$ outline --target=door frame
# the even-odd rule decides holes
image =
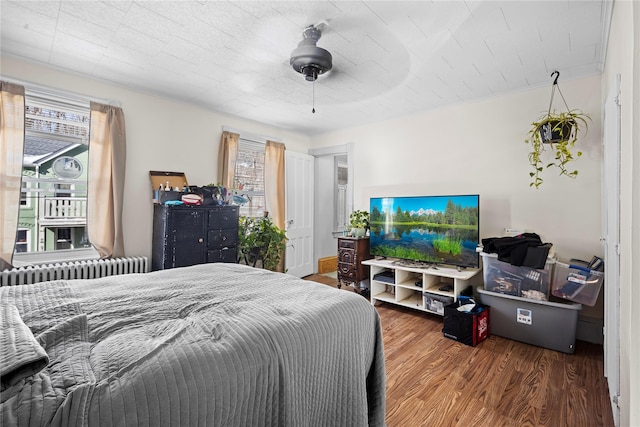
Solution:
[[[317,159],[323,157],[341,155],[347,155],[348,178],[347,197],[347,212],[353,211],[354,197],[354,158],[355,144],[351,142],[344,144],[313,149],[308,150],[310,155]],[[335,253],[329,254],[322,253],[323,241],[326,245],[329,239],[335,240],[338,237],[332,232],[327,234],[326,230],[321,230],[314,226],[314,262],[316,266],[319,259],[326,256],[337,255],[337,241],[335,244]],[[322,205],[317,198],[320,193],[319,186],[323,183],[316,177],[314,187],[314,205],[315,203],[314,212],[317,218],[321,214],[320,210]],[[318,169],[316,159],[316,170]]]
[[[602,171],[603,189],[602,195],[603,213],[603,249],[605,256],[605,269],[604,292],[605,296],[604,319],[604,374],[607,378],[614,422],[616,426],[620,424],[620,410],[619,406],[620,388],[620,215],[621,135],[621,118],[620,85],[621,75],[617,74],[613,91],[607,97],[604,108],[603,141],[603,167]]]

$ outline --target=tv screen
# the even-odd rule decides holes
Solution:
[[[479,195],[450,195],[444,196],[396,197],[370,198],[370,251],[372,255],[421,262],[431,264],[444,264],[463,267],[479,268],[479,254],[475,251],[479,241]]]

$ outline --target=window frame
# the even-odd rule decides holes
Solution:
[[[89,139],[90,116],[91,112],[89,100],[77,98],[71,95],[53,93],[35,88],[25,88],[25,137],[36,138],[45,138],[53,140],[61,140],[69,144],[70,149],[79,145],[86,145],[88,151]],[[35,238],[32,230],[27,229],[29,238],[27,247],[28,252],[17,252],[14,248],[13,259],[13,265],[17,267],[36,264],[95,259],[99,259],[101,255],[92,247],[83,247],[75,249],[43,250],[34,251],[33,243],[37,245],[36,249],[41,245],[37,242],[30,242]],[[21,209],[33,208],[38,212],[41,201],[40,196],[46,193],[39,189],[40,185],[35,185],[30,179],[25,185],[21,185],[21,190],[29,188],[33,191],[21,192]],[[42,218],[38,217],[33,227],[35,231],[52,226],[41,224]],[[77,190],[76,185],[70,184],[70,189],[62,190],[73,196]],[[85,118],[84,120],[73,121],[73,114]],[[25,172],[25,165],[23,164],[22,178],[30,178]],[[47,129],[54,129],[54,133],[44,132],[38,126]],[[82,226],[86,231],[86,211],[84,215],[85,222]],[[56,156],[64,155],[62,151],[54,152]],[[57,111],[68,115],[62,116],[56,115]],[[34,194],[39,199],[30,201]],[[47,116],[46,109],[52,113]],[[40,112],[45,113],[41,115],[35,114]],[[16,236],[16,246],[19,244]],[[26,203],[22,204],[24,198]],[[44,161],[48,159],[43,157]]]
[[[234,196],[244,197],[245,196],[249,199],[248,203],[239,206],[240,216],[253,217],[262,217],[266,208],[266,199],[264,175],[265,157],[265,152],[266,144],[261,142],[246,138],[241,135],[238,142],[238,152],[234,169],[234,182],[232,191]],[[251,189],[246,189],[245,186],[249,182],[241,182],[243,178],[239,177],[238,170],[239,165],[242,160],[241,156],[241,152],[251,152],[261,154],[261,163],[262,175],[260,180],[257,180],[262,188],[255,191],[255,186]],[[263,202],[253,206],[257,203],[256,198],[260,198]],[[257,181],[253,180],[252,184]]]
[[[334,158],[334,185],[335,189],[334,194],[334,228],[335,232],[342,232],[349,229],[349,216],[350,212],[348,209],[349,181],[349,174],[348,155],[336,155]],[[346,182],[342,182],[341,177],[341,172],[345,173],[346,170]]]
[[[26,246],[26,251],[24,252],[19,252],[15,251],[15,253],[29,253],[29,252],[31,245],[31,232],[32,231],[27,228],[18,227],[16,234],[16,250],[18,246],[18,245],[22,245]],[[24,243],[19,241],[19,236],[20,232],[24,232],[25,234],[25,239]]]
[[[27,190],[32,190],[31,181],[27,181],[21,180],[20,207],[22,209],[30,209],[32,206],[32,197],[27,196],[32,192]]]

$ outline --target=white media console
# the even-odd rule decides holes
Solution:
[[[458,269],[454,267],[429,266],[409,261],[386,259],[369,259],[361,263],[370,266],[370,298],[372,304],[381,301],[395,304],[431,313],[442,315],[444,305],[455,302],[462,291],[469,286],[475,287],[483,281],[481,269]]]

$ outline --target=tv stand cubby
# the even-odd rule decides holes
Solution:
[[[459,269],[455,267],[429,266],[391,259],[369,259],[361,263],[370,266],[370,299],[372,304],[381,301],[395,304],[430,313],[443,315],[443,313],[429,305],[425,304],[425,292],[430,300],[446,300],[450,298],[451,302],[455,302],[462,291],[469,286],[474,286],[482,283],[482,274],[478,274],[482,270],[473,268]],[[440,290],[446,287],[450,289]]]

